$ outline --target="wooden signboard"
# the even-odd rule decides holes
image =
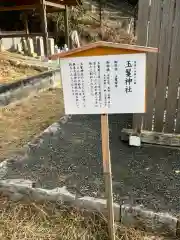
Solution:
[[[66,114],[100,114],[104,113],[108,114],[123,113],[143,113],[145,110],[145,75],[146,55],[142,52],[141,54],[100,56],[70,58],[60,59],[62,79],[66,79],[63,82],[65,105]]]
[[[111,240],[115,240],[114,215],[113,206],[112,179],[110,153],[109,144],[109,135],[108,114],[121,113],[141,113],[145,112],[145,89],[146,67],[146,52],[157,52],[157,49],[131,45],[110,43],[106,42],[97,42],[86,46],[52,56],[51,59],[55,59],[60,58],[60,63],[65,105],[65,110],[66,114],[101,114],[101,130],[102,142],[103,168],[105,180],[105,190],[107,202],[109,229],[109,235]]]

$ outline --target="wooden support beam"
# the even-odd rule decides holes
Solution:
[[[65,6],[61,4],[54,3],[49,1],[44,1],[44,3],[47,7],[48,6],[60,9],[65,9]]]
[[[39,5],[35,4],[32,5],[28,5],[14,6],[4,7],[0,7],[0,12],[11,11],[20,11],[27,10],[32,9],[30,10],[38,8]]]
[[[26,34],[29,34],[29,30],[28,21],[28,17],[26,13],[24,17],[24,22]]]
[[[42,33],[30,33],[28,34],[24,32],[22,33],[12,33],[8,34],[10,33],[3,34],[1,31],[0,33],[0,39],[5,38],[9,38],[24,37],[26,38],[31,37],[42,37],[45,35],[41,32]],[[48,32],[48,37],[54,38],[52,37],[57,36],[59,36],[58,32],[57,34],[56,34],[52,32]]]
[[[132,129],[122,129],[121,134],[121,140],[127,142],[125,141],[129,141],[129,137],[133,135],[133,136],[137,136],[140,137],[142,143],[152,144],[168,146],[180,147],[180,134],[172,134],[160,132],[144,131],[144,130],[139,133],[137,133]]]
[[[68,20],[69,16],[68,11],[68,7],[66,4],[64,14],[64,19],[65,33],[65,42],[68,48],[70,48],[69,33],[69,21]]]
[[[0,39],[5,38],[11,38],[15,37],[13,38],[20,37],[27,37],[25,38],[30,37],[41,36],[45,36],[44,35],[43,33],[32,33],[26,34],[28,33],[23,33],[9,34],[1,34],[0,32]]]
[[[21,15],[22,18],[21,19],[23,20],[25,31],[25,32],[28,36],[29,32],[28,19],[28,16],[26,12],[23,12]]]
[[[47,18],[46,9],[45,0],[40,0],[40,10],[41,24],[43,35],[44,47],[44,51],[46,58],[48,55],[48,35],[47,22]]]

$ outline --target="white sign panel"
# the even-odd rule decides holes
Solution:
[[[84,57],[66,58],[60,60],[64,96],[65,108],[66,114],[100,114],[107,113],[105,114],[124,113],[141,113],[145,112],[145,80],[146,56],[144,53],[140,54],[132,54],[116,55]]]

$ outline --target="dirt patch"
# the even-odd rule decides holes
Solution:
[[[6,158],[11,156],[15,151],[21,149],[24,144],[31,140],[33,136],[38,135],[43,130],[56,121],[64,114],[63,95],[62,90],[57,89],[55,90],[50,90],[41,93],[35,96],[30,97],[22,101],[21,103],[9,105],[8,107],[0,109],[0,159],[1,161]]]
[[[22,78],[26,78],[27,77],[36,75],[40,73],[41,71],[38,70],[27,66],[28,67],[16,66],[11,64],[8,60],[3,59],[2,60],[0,56],[0,84],[6,83],[10,83],[18,80]]]

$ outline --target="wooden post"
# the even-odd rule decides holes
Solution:
[[[109,134],[108,115],[106,114],[102,114],[101,117],[101,127],[102,143],[102,147],[103,163],[103,167],[105,182],[105,193],[107,201],[108,219],[108,225],[110,240],[115,240],[115,234],[114,217],[113,198],[112,181],[111,162],[110,158],[109,139]]]
[[[28,17],[26,13],[24,13],[24,23],[25,31],[28,36],[29,33],[28,21]]]
[[[99,25],[100,29],[100,36],[101,40],[103,40],[103,36],[102,23],[102,0],[99,0],[99,15],[100,27]]]
[[[104,0],[99,0],[99,14],[100,28],[100,36],[102,41],[104,38],[104,33],[103,22],[104,18],[103,20],[104,16],[104,12],[106,1]]]
[[[66,4],[64,14],[64,19],[65,33],[65,42],[68,48],[70,48],[69,35],[69,26],[68,17],[69,19],[68,14],[69,16],[68,11],[68,7]]]
[[[28,40],[29,32],[28,21],[28,17],[26,13],[23,13],[23,19],[25,31],[26,35],[27,33],[26,40],[27,41]],[[27,44],[28,44],[28,43],[27,42]]]
[[[44,0],[40,0],[40,12],[41,20],[42,28],[43,36],[44,46],[44,50],[45,56],[48,56],[48,35],[47,22],[46,7],[45,3],[44,5]]]

